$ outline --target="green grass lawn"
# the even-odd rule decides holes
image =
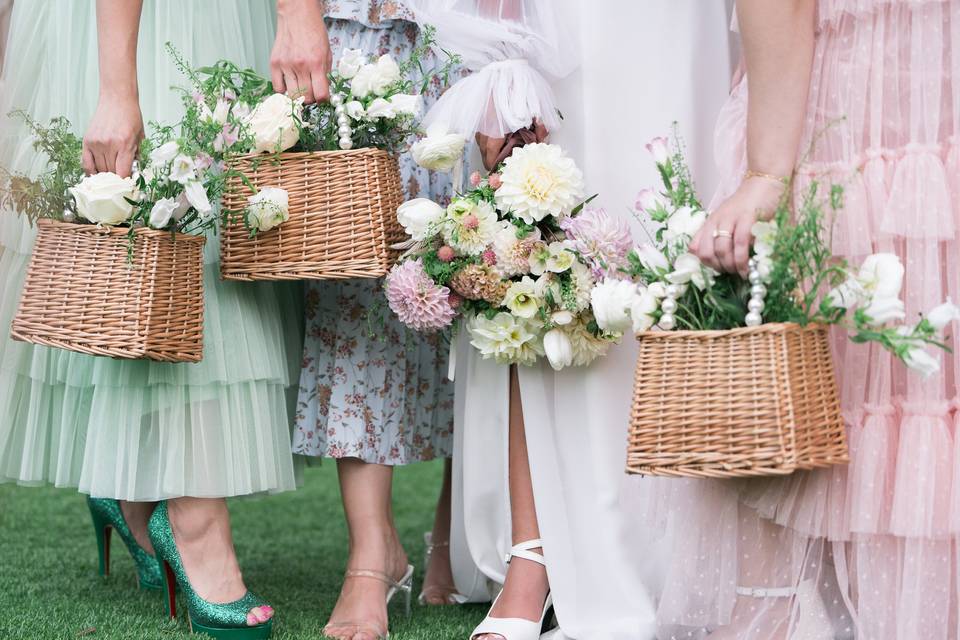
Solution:
[[[138,591],[132,561],[115,535],[112,574],[105,579],[96,575],[97,554],[92,528],[82,495],[72,490],[0,485],[0,640],[64,638],[173,640],[192,637],[182,613],[179,622],[164,619],[161,593]],[[335,602],[346,561],[346,536],[333,463],[306,470],[302,490],[272,497],[231,501],[235,542],[248,586],[271,602],[277,611],[273,637],[283,640],[322,638],[320,632]],[[397,470],[394,498],[399,531],[412,562],[417,566],[416,595],[422,575],[423,532],[430,528],[443,465],[431,462]],[[486,611],[484,606],[427,608],[414,605],[412,617],[405,619],[401,599],[397,598],[391,608],[391,638],[398,640],[451,638],[464,640]]]

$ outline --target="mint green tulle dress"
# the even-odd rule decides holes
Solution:
[[[181,496],[222,497],[289,490],[295,487],[290,437],[292,403],[295,399],[302,338],[302,292],[298,285],[229,283],[219,280],[216,238],[209,238],[206,249],[204,358],[200,364],[167,364],[99,358],[11,341],[8,330],[18,302],[35,233],[15,212],[0,212],[0,481],[75,487],[94,496],[145,502]],[[80,134],[94,112],[99,92],[95,3],[89,0],[27,0],[15,3],[4,70],[0,112],[20,107],[42,122],[57,114],[67,116]],[[169,40],[196,66],[226,57],[266,74],[275,31],[274,0],[145,0],[141,22],[138,55],[140,98],[144,121],[174,122],[180,112],[179,95],[170,88],[187,84],[163,49]],[[39,171],[45,161],[34,152],[22,127],[2,117],[0,133],[0,164],[16,171]]]

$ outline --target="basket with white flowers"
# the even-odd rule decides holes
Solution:
[[[663,181],[663,191],[643,190],[636,205],[656,229],[652,241],[630,254],[630,272],[638,286],[621,291],[610,302],[611,313],[597,316],[603,329],[607,316],[632,325],[639,341],[627,466],[630,473],[671,476],[724,477],[779,475],[848,461],[845,428],[839,405],[829,334],[831,325],[844,329],[854,343],[876,342],[922,374],[933,373],[937,362],[927,349],[946,348],[939,334],[960,310],[948,301],[914,323],[905,323],[904,303],[899,299],[904,270],[896,254],[870,255],[858,269],[831,254],[829,235],[834,216],[842,207],[843,188],[834,185],[825,194],[817,181],[792,201],[786,194],[769,222],[756,222],[749,277],[718,273],[702,265],[688,248],[707,216],[697,199],[683,154],[661,137],[649,145]]]
[[[223,184],[212,159],[203,155],[190,141],[177,138],[172,128],[160,128],[141,145],[141,167],[129,178],[106,172],[85,177],[81,164],[81,140],[70,131],[70,123],[59,117],[46,126],[17,111],[35,135],[35,149],[49,158],[48,168],[37,177],[14,174],[0,168],[0,208],[16,211],[38,224],[38,232],[18,310],[10,330],[14,339],[94,355],[175,362],[198,362],[202,357],[203,317],[203,231],[217,225],[211,201]]]
[[[451,57],[438,67],[423,72],[423,61],[434,41],[434,30],[428,27],[422,31],[421,40],[408,59],[400,62],[388,54],[370,60],[358,50],[346,50],[329,76],[331,96],[329,103],[304,106],[302,98],[273,93],[270,83],[249,70],[240,70],[227,61],[199,70],[188,70],[196,89],[197,113],[210,113],[229,147],[231,176],[223,202],[224,232],[221,244],[221,271],[224,278],[234,280],[373,278],[384,276],[400,253],[393,247],[405,237],[394,215],[403,198],[396,155],[417,130],[423,91],[436,76],[447,76],[456,59]],[[415,87],[414,74],[422,76],[422,83]]]
[[[459,321],[482,356],[504,364],[533,365],[544,356],[555,369],[587,365],[623,336],[620,328],[605,330],[599,327],[591,300],[598,278],[623,276],[633,244],[628,224],[598,209],[584,208],[582,173],[557,145],[531,144],[514,150],[498,170],[483,179],[478,172],[471,176],[472,188],[445,207],[423,198],[407,202],[398,209],[398,219],[411,237],[412,246],[386,278],[386,295],[390,307],[407,326],[426,332],[441,330]]]

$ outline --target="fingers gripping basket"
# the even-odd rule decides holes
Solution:
[[[795,471],[847,462],[846,434],[841,416],[827,326],[773,323],[724,331],[646,332],[638,335],[639,346],[628,448],[627,472],[650,475],[718,478],[791,474]]]
[[[203,315],[203,237],[142,229],[136,230],[131,263],[128,259],[128,230],[41,219],[20,303],[12,324],[11,334],[14,339],[94,355],[130,359],[147,359],[170,362],[198,362],[202,359]]]
[[[387,273],[399,254],[392,246],[405,240],[406,236],[395,215],[403,197],[397,159],[383,150],[366,148],[346,151],[281,153],[278,158],[269,156],[245,156],[234,161],[231,167],[242,172],[256,189],[269,186],[285,189],[289,195],[289,220],[275,228],[252,237],[240,219],[231,220],[225,228],[221,244],[221,274],[227,280],[265,280],[379,278]],[[242,211],[253,192],[237,175],[228,184],[223,204],[228,211]]]

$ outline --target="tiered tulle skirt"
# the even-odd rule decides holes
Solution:
[[[206,247],[204,360],[196,365],[110,360],[10,341],[8,329],[18,301],[35,233],[13,212],[0,212],[0,426],[0,481],[77,487],[90,494],[130,500],[155,500],[180,496],[219,497],[288,490],[295,486],[290,446],[290,427],[302,336],[302,296],[298,285],[224,283],[219,279],[215,238]],[[93,113],[98,95],[95,7],[91,2],[39,0],[16,4],[4,76],[8,93],[2,97],[4,113],[13,107],[24,109],[42,122],[55,115],[66,115],[80,133]],[[187,84],[163,50],[168,39],[194,64],[207,64],[224,57],[266,73],[274,32],[273,6],[269,0],[238,3],[221,0],[200,3],[183,0],[148,0],[144,6],[139,41],[140,97],[145,120],[173,121],[180,111],[179,95],[169,87]],[[4,122],[0,163],[16,171],[38,171],[43,165],[16,123]]]
[[[949,337],[954,353],[942,354],[942,372],[924,381],[876,347],[852,345],[839,331],[833,341],[851,450],[851,465],[778,479],[722,482],[658,481],[652,512],[674,538],[674,563],[660,605],[661,637],[697,637],[730,623],[746,637],[782,637],[787,628],[799,629],[812,614],[837,637],[871,640],[957,639],[960,571],[960,417],[957,390],[960,355],[955,338]],[[834,249],[855,264],[871,252],[896,252],[906,266],[904,293],[908,318],[915,320],[945,299],[960,301],[960,0],[822,0],[819,4],[819,27],[798,188],[803,193],[812,182],[843,185],[845,202],[834,227]],[[717,201],[732,193],[743,174],[746,82],[737,87],[720,120],[716,148],[729,178]],[[737,587],[797,589],[798,598],[769,597],[737,598]]]

